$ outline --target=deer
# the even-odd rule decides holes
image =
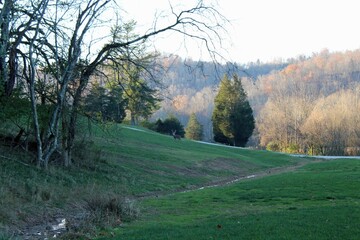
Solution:
[[[176,130],[172,130],[172,135],[174,138],[175,139],[181,140],[181,136],[177,134],[176,135]]]

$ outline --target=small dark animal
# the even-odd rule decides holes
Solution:
[[[172,135],[174,138],[175,139],[181,140],[181,136],[177,134],[176,135],[176,130],[172,130]]]
[[[217,227],[219,229],[223,228],[222,227],[222,225],[218,224]]]

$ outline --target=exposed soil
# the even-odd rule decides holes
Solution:
[[[45,205],[43,210],[42,208],[42,213],[36,214],[32,216],[26,216],[25,218],[26,223],[18,223],[18,226],[14,226],[6,231],[7,235],[10,239],[39,240],[43,240],[48,239],[58,238],[64,234],[74,230],[84,224],[89,214],[89,212],[84,209],[80,209],[72,205],[69,209],[65,209],[49,210]]]

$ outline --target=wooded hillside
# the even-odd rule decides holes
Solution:
[[[196,113],[200,122],[204,127],[204,140],[212,140],[212,129],[211,116],[213,109],[214,98],[217,92],[219,81],[225,73],[230,75],[235,73],[242,77],[242,81],[255,115],[257,128],[249,144],[274,150],[315,154],[357,154],[360,134],[359,128],[360,120],[358,116],[359,108],[360,72],[360,50],[353,51],[330,53],[327,49],[315,54],[311,57],[300,57],[279,63],[271,63],[263,64],[258,62],[245,65],[231,64],[216,66],[212,63],[198,62],[173,57],[164,62],[169,68],[163,83],[167,86],[167,97],[162,103],[161,109],[154,114],[153,119],[164,118],[170,114],[175,114],[185,126],[191,113]]]
[[[178,56],[171,56],[163,59],[161,64],[167,69],[166,73],[163,77],[163,83],[166,88],[163,94],[163,100],[161,104],[161,108],[153,115],[152,119],[155,120],[159,118],[164,119],[170,115],[175,115],[181,122],[184,126],[188,123],[189,116],[195,112],[198,119],[204,128],[204,140],[208,141],[212,141],[213,137],[211,117],[214,106],[214,99],[217,93],[219,84],[222,77],[226,74],[230,76],[236,74],[242,78],[242,83],[248,94],[250,102],[254,96],[260,96],[256,84],[257,78],[276,70],[281,70],[290,63],[268,63],[264,64],[259,62],[242,65],[235,63],[229,63],[221,65],[209,62],[199,62],[188,59],[183,59]]]
[[[263,77],[258,81],[258,85],[266,100],[257,117],[260,145],[271,149],[292,152],[302,152],[314,154],[336,155],[349,154],[358,154],[360,119],[358,115],[359,110],[360,70],[360,51],[340,53],[330,53],[325,50],[309,59],[288,66],[283,70]]]

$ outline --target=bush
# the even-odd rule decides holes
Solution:
[[[280,147],[278,143],[274,142],[269,142],[266,147],[266,150],[271,151],[280,151]]]
[[[299,153],[299,149],[300,149],[299,145],[295,144],[291,144],[287,146],[286,151],[288,153]]]
[[[156,131],[157,129],[157,127],[156,122],[142,121],[140,124],[141,126],[151,130]]]
[[[100,195],[96,195],[91,198],[86,200],[86,207],[91,213],[91,220],[98,225],[102,226],[106,225],[111,226],[117,225],[123,222],[129,222],[138,218],[140,211],[135,201],[136,200],[131,200],[127,198],[111,197],[105,197]]]
[[[165,134],[170,134],[173,132],[171,131],[176,131],[176,134],[182,136],[180,137],[184,137],[185,133],[183,125],[180,122],[176,117],[172,116],[169,117],[163,121],[160,119],[157,120],[155,124],[155,130],[158,132]]]

